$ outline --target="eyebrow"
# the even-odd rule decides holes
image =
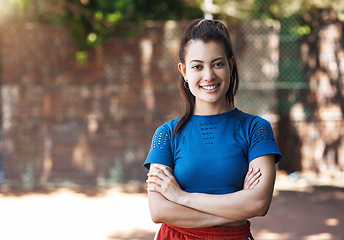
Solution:
[[[219,60],[224,60],[224,57],[219,57],[211,61],[211,63],[215,62]],[[190,64],[193,62],[197,62],[202,63],[204,62],[200,60],[192,60],[191,59]]]

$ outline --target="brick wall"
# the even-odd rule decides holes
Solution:
[[[150,145],[151,138],[157,126],[181,114],[182,106],[176,84],[180,78],[177,70],[179,37],[184,24],[169,21],[164,23],[148,22],[137,36],[127,39],[123,39],[115,35],[104,45],[95,49],[88,50],[88,60],[84,63],[77,63],[73,57],[77,49],[67,29],[59,28],[43,23],[8,24],[1,26],[1,81],[2,135],[3,170],[6,184],[28,188],[55,185],[72,184],[104,186],[108,183],[145,179],[146,172],[142,166]],[[275,43],[279,28],[269,25],[261,25],[251,24],[251,29],[265,30],[265,35],[243,37],[240,25],[236,25],[231,28],[234,44],[238,50],[240,65],[246,66],[257,59],[252,57],[259,51],[260,62],[270,67],[264,72],[260,64],[254,74],[243,73],[243,92],[250,91],[250,95],[255,94],[245,83],[266,81],[271,85],[274,81],[278,64],[273,53],[279,48]],[[272,100],[265,99],[264,109],[259,112],[274,113],[275,104],[273,88],[264,91],[271,96]],[[245,109],[244,101],[238,97],[238,106]],[[257,97],[267,96],[257,92]],[[245,99],[244,93],[241,98]]]

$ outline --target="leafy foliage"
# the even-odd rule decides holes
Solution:
[[[142,24],[147,20],[174,20],[189,19],[202,16],[201,10],[197,7],[188,5],[182,0],[142,0],[138,1],[132,0],[118,0],[114,1],[104,0],[65,0],[64,7],[66,14],[59,17],[59,20],[71,27],[73,35],[77,41],[78,46],[82,50],[90,46],[96,46],[100,45],[115,31],[119,33],[124,37],[131,36],[137,32]]]
[[[85,0],[3,0],[5,1],[1,7],[6,8],[7,12],[12,12],[12,16],[18,18],[22,21],[35,21],[35,20],[52,22],[58,26],[68,25],[80,49],[84,51],[87,47],[100,45],[114,32],[118,33],[125,37],[130,36],[136,33],[145,21],[150,20],[177,20],[199,18],[203,16],[203,13],[196,1],[180,0]]]

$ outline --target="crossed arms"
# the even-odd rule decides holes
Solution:
[[[276,174],[274,156],[272,155],[264,155],[251,161],[249,165],[249,171],[245,179],[243,190],[234,193],[218,195],[197,193],[189,193],[182,190],[173,175],[172,168],[159,164],[151,164],[147,179],[148,185],[148,196],[150,209],[152,220],[156,223],[164,223],[186,228],[194,228],[218,226],[234,223],[257,216],[264,216],[267,212],[271,202]]]

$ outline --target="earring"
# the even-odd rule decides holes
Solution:
[[[187,81],[184,81],[184,88],[188,90],[189,90],[189,86]]]

